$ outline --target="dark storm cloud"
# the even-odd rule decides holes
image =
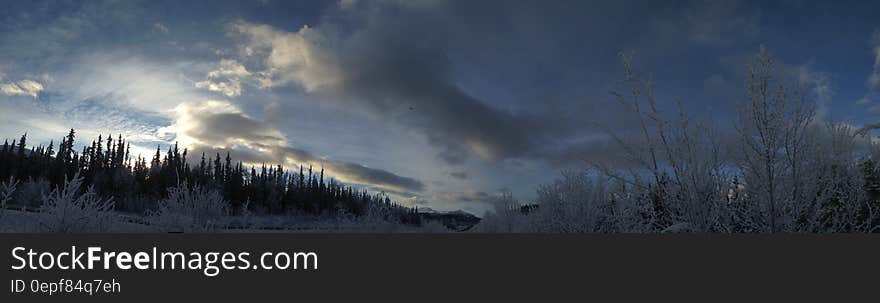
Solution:
[[[367,28],[342,41],[343,49],[321,49],[316,45],[308,45],[321,54],[308,54],[315,56],[333,56],[327,61],[307,59],[301,63],[275,62],[282,68],[291,68],[290,73],[304,72],[293,77],[307,87],[345,99],[353,100],[375,113],[381,114],[422,130],[432,142],[443,148],[442,158],[450,162],[462,162],[469,152],[491,159],[513,156],[529,150],[534,143],[530,133],[519,124],[515,115],[491,107],[464,92],[454,85],[449,74],[449,68],[442,42],[434,42],[400,21],[377,19]],[[282,39],[289,39],[291,43],[298,43],[308,32],[276,34]],[[288,42],[281,42],[273,43],[271,52],[282,52],[278,48],[287,47]],[[288,65],[306,64],[302,68]],[[412,45],[415,40],[421,41],[418,46]]]
[[[462,163],[471,156],[492,160],[511,158],[545,158],[545,147],[559,144],[563,137],[585,131],[585,121],[601,115],[591,105],[569,102],[562,109],[546,100],[536,100],[521,109],[498,107],[511,100],[484,100],[465,90],[458,82],[451,56],[463,49],[470,50],[468,28],[454,23],[459,21],[478,22],[470,19],[453,19],[453,15],[467,8],[435,3],[398,3],[370,2],[341,10],[338,17],[324,23],[291,32],[269,26],[241,21],[233,23],[231,32],[242,39],[242,59],[261,75],[264,88],[297,83],[309,91],[322,93],[362,106],[373,113],[421,131],[440,150],[438,156],[449,163]],[[489,10],[491,6],[474,5],[481,10]]]
[[[490,203],[496,200],[498,196],[481,191],[467,191],[465,192],[442,192],[435,194],[434,199],[450,201],[458,201],[463,202],[467,204],[482,203]]]
[[[340,174],[350,177],[351,182],[374,185],[394,190],[411,195],[423,191],[425,187],[421,181],[411,178],[400,176],[384,170],[371,168],[356,163],[333,161],[321,161],[321,163],[329,169]]]
[[[329,160],[320,158],[306,151],[290,147],[275,148],[272,153],[295,162],[312,164],[326,169],[340,176],[349,182],[379,186],[388,189],[407,194],[411,194],[423,191],[425,186],[421,181],[412,178],[400,176],[384,170],[372,168],[356,163]]]
[[[683,6],[640,3],[637,9],[626,3],[585,4],[577,1],[541,2],[434,2],[354,1],[327,15],[323,22],[294,31],[246,21],[233,22],[230,32],[241,41],[239,59],[256,72],[264,88],[296,84],[311,92],[321,93],[361,107],[374,114],[420,131],[439,149],[437,157],[451,164],[462,164],[472,157],[490,160],[518,159],[543,160],[557,167],[579,162],[584,157],[613,157],[613,150],[604,155],[576,154],[585,150],[599,152],[599,147],[581,147],[582,138],[604,134],[598,126],[625,132],[634,127],[632,117],[611,102],[607,91],[623,73],[616,54],[629,46],[652,47],[659,43],[652,38],[642,39],[645,31],[682,45],[719,45],[753,37],[758,31],[759,14],[735,11],[740,5],[686,4],[685,13],[673,12]],[[636,26],[608,26],[620,22],[620,16],[654,21]],[[679,48],[662,48],[653,56],[664,56]],[[469,85],[467,80],[492,81],[490,85]],[[480,90],[498,86],[502,93],[485,93]],[[738,30],[748,33],[741,36],[728,35]]]
[[[245,138],[250,142],[254,141],[269,146],[282,144],[285,140],[270,126],[262,122],[250,118],[240,113],[212,113],[200,115],[197,122],[199,126],[187,134],[193,136],[203,141],[212,142],[223,142],[231,139],[235,140]]]

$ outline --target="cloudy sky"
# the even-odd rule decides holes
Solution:
[[[230,150],[236,158],[253,163],[284,163],[289,169],[305,163],[325,168],[335,178],[373,190],[390,192],[402,203],[447,210],[462,209],[481,214],[489,197],[506,188],[522,199],[533,197],[536,185],[552,181],[564,169],[584,169],[586,160],[613,159],[616,153],[601,129],[628,132],[633,126],[608,93],[623,75],[618,52],[633,54],[637,68],[653,77],[664,111],[677,99],[694,115],[712,113],[723,122],[742,97],[745,65],[763,44],[778,57],[781,74],[810,89],[823,117],[860,125],[880,119],[880,3],[789,1],[450,1],[152,1],[4,1],[0,22],[0,138],[16,138],[26,131],[36,145],[62,137],[70,127],[78,129],[78,138],[90,140],[100,134],[123,134],[138,152],[148,156],[157,146],[177,142],[197,153]]]

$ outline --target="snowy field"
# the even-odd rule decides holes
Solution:
[[[18,183],[9,181],[0,184],[0,232],[50,233],[177,233],[230,232],[323,232],[420,233],[454,232],[438,221],[426,221],[419,225],[405,224],[396,221],[387,209],[375,206],[363,216],[294,214],[282,215],[255,215],[247,211],[232,216],[227,203],[216,192],[182,186],[171,191],[168,198],[158,202],[158,209],[142,214],[114,212],[112,199],[98,197],[90,189],[80,193],[81,178],[72,178],[61,188],[42,194],[29,196],[38,197],[19,205],[9,204],[15,195]]]
[[[118,214],[105,225],[106,229],[88,231],[73,229],[69,232],[131,233],[162,233],[195,232],[250,233],[256,232],[263,233],[396,233],[441,233],[456,232],[435,221],[421,226],[412,226],[388,222],[368,222],[364,220],[324,218],[312,216],[269,216],[250,219],[249,223],[243,225],[243,218],[231,216],[224,219],[225,225],[213,228],[193,229],[182,228],[178,229],[155,225],[149,221],[150,217]],[[53,232],[50,225],[45,225],[47,215],[37,212],[7,209],[0,211],[0,232],[9,233],[30,233]]]

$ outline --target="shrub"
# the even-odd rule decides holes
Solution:
[[[18,183],[14,178],[10,178],[9,180],[0,184],[0,222],[3,222],[3,218],[5,214],[7,205],[12,198],[16,190]]]
[[[20,184],[11,202],[17,206],[24,207],[40,207],[44,196],[50,192],[50,183],[44,179],[29,179],[29,180]]]
[[[509,206],[512,197],[502,197],[495,212],[485,217],[478,230],[497,232],[873,232],[880,228],[880,146],[872,140],[864,138],[866,132],[880,127],[872,124],[859,130],[845,123],[819,123],[814,103],[802,87],[791,88],[776,77],[773,58],[763,48],[749,69],[744,102],[740,104],[733,131],[727,135],[710,120],[696,121],[685,114],[680,104],[677,113],[662,113],[650,80],[645,80],[632,69],[629,57],[623,56],[626,77],[622,88],[612,92],[619,103],[635,116],[637,138],[625,140],[621,133],[608,131],[609,139],[619,145],[623,163],[592,163],[599,175],[568,173],[554,183],[538,188],[537,208],[526,213]],[[618,182],[609,187],[609,181]]]
[[[217,230],[225,227],[224,222],[228,216],[230,211],[227,203],[219,192],[196,185],[191,188],[184,183],[169,189],[168,197],[159,202],[158,209],[150,214],[149,222],[161,231],[170,232],[204,232]]]
[[[39,229],[45,232],[67,233],[86,232],[109,232],[117,222],[115,213],[113,211],[114,203],[112,198],[100,199],[90,186],[84,193],[79,193],[83,178],[76,174],[70,179],[66,180],[64,184],[47,195],[43,197],[42,202]]]
[[[516,200],[510,192],[504,192],[497,196],[492,198],[491,202],[494,212],[487,212],[476,229],[477,232],[494,233],[525,232],[533,227],[531,223],[527,221],[529,218],[520,213],[520,202]]]

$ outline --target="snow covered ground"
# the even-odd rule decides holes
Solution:
[[[200,230],[175,230],[152,224],[149,217],[124,214],[115,214],[113,219],[106,229],[95,232],[118,233],[193,232],[228,232],[232,233],[249,232],[320,232],[337,233],[348,232],[409,233],[435,233],[454,232],[438,222],[431,222],[418,226],[413,226],[390,222],[374,221],[363,219],[349,219],[312,216],[274,216],[252,217],[246,223],[241,216],[231,216],[224,219],[222,224],[217,224],[216,228]],[[6,209],[0,211],[0,232],[11,233],[29,233],[52,232],[49,227],[43,224],[47,215],[39,212]]]
[[[178,214],[172,215],[144,215],[127,213],[109,212],[103,216],[106,221],[100,229],[87,229],[71,228],[67,230],[58,230],[57,218],[38,209],[14,208],[0,209],[0,232],[13,233],[68,232],[132,233],[199,232],[318,232],[338,233],[345,232],[357,233],[361,232],[376,233],[439,233],[454,232],[462,228],[448,229],[446,221],[434,217],[442,213],[432,213],[426,216],[426,220],[419,226],[387,221],[377,216],[353,217],[343,217],[327,215],[321,216],[302,214],[255,216],[221,216],[203,224],[193,224],[194,220]],[[82,221],[71,217],[67,220]]]
[[[356,216],[340,213],[320,215],[291,213],[284,215],[255,215],[246,209],[233,216],[228,204],[216,191],[182,185],[171,189],[167,198],[159,201],[157,209],[141,213],[126,213],[115,211],[112,198],[101,198],[90,189],[80,192],[82,178],[76,176],[57,189],[21,204],[10,204],[12,195],[16,190],[16,182],[4,182],[0,191],[0,232],[20,232],[85,233],[180,232],[192,233],[207,232],[362,232],[385,233],[410,232],[452,232],[446,221],[427,216],[420,224],[405,224],[395,219],[390,209],[377,205],[369,209],[365,215]]]
[[[46,232],[45,227],[41,223],[46,215],[36,212],[6,209],[0,211],[3,214],[0,217],[0,232],[11,233],[25,233]],[[129,233],[149,232],[153,229],[149,226],[141,224],[126,222],[122,220],[114,223],[111,229],[109,229],[105,232]]]

